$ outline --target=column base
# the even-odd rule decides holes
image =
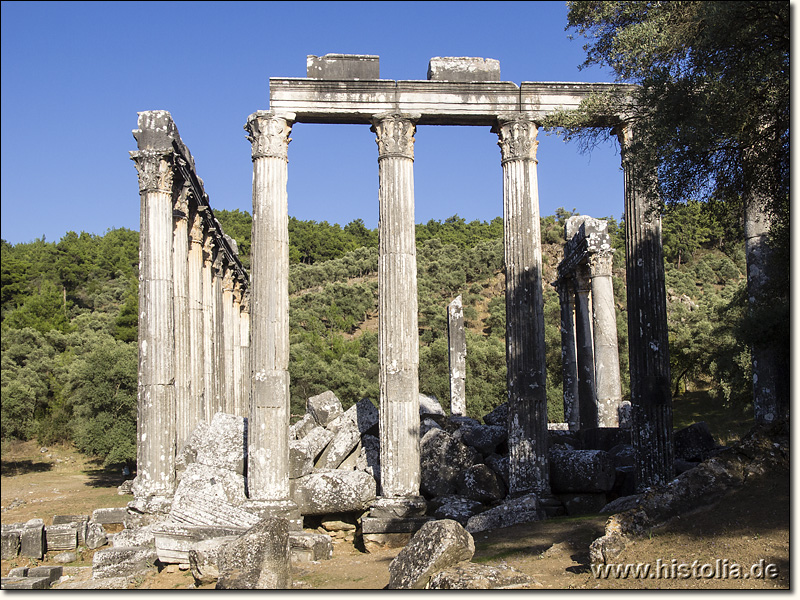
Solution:
[[[272,517],[281,517],[289,520],[289,531],[300,531],[303,527],[303,519],[298,506],[294,501],[290,500],[249,500],[242,504],[241,508],[261,518]]]
[[[365,548],[368,552],[374,552],[382,549],[403,547],[408,544],[413,534],[417,531],[427,522],[434,519],[424,515],[428,504],[422,496],[410,496],[408,497],[379,497],[371,504],[369,515],[362,518],[361,522],[363,539]]]

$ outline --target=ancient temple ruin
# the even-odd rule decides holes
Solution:
[[[498,61],[467,58],[433,58],[425,81],[380,80],[378,56],[329,55],[308,57],[308,78],[270,78],[270,109],[253,112],[245,124],[253,161],[252,263],[249,279],[237,256],[235,245],[218,227],[189,153],[167,111],[140,112],[136,152],[131,153],[139,172],[141,204],[141,249],[138,468],[134,503],[141,512],[165,511],[175,491],[175,454],[196,424],[222,412],[247,417],[247,509],[259,515],[300,516],[289,486],[289,332],[288,147],[293,123],[344,123],[370,126],[377,143],[379,222],[380,492],[363,524],[366,531],[392,534],[425,515],[425,502],[420,493],[419,361],[413,171],[416,128],[428,125],[490,126],[497,135],[503,179],[503,210],[506,281],[509,496],[551,493],[548,459],[542,266],[537,177],[537,135],[543,117],[576,107],[590,93],[628,89],[617,84],[501,81]],[[665,482],[672,478],[671,405],[660,217],[653,191],[641,188],[625,157],[633,130],[613,115],[598,127],[614,123],[621,143],[625,195],[631,396],[639,488]],[[564,331],[566,347],[576,347],[574,372],[565,391],[570,427],[617,428],[620,394],[609,255],[594,245],[603,227],[588,219],[575,232],[569,259],[560,278],[566,324],[575,305],[575,332]],[[588,313],[590,288],[595,318]]]

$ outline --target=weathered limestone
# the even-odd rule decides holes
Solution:
[[[189,411],[187,420],[188,432],[192,432],[200,421],[206,420],[205,395],[205,372],[204,368],[205,354],[205,337],[203,302],[203,243],[204,239],[203,222],[199,207],[195,206],[194,210],[190,210],[189,223],[189,245],[187,270],[188,274],[188,293],[187,300],[188,306],[190,362],[189,367],[190,378],[189,383]]]
[[[0,557],[3,560],[7,560],[16,558],[20,551],[20,531],[2,531],[2,540]]]
[[[176,447],[175,402],[175,362],[173,293],[173,257],[172,250],[173,228],[173,155],[169,135],[178,131],[166,110],[139,113],[139,129],[133,132],[139,143],[139,150],[130,154],[138,169],[141,205],[140,240],[139,333],[139,378],[137,436],[137,476],[133,489],[135,497],[145,499],[150,497],[167,498],[171,496],[175,485],[174,462]],[[164,132],[159,140],[155,132]]]
[[[222,410],[217,393],[217,379],[215,375],[216,353],[215,324],[214,295],[213,282],[214,278],[213,271],[213,266],[215,259],[216,251],[211,233],[206,231],[203,246],[203,268],[202,272],[203,304],[203,320],[204,392],[204,414],[206,423],[210,423],[213,415]]]
[[[379,79],[379,57],[374,55],[327,54],[323,56],[307,55],[307,77],[330,80],[340,80]]]
[[[521,523],[537,521],[543,519],[543,514],[538,497],[534,492],[507,501],[495,507],[469,518],[465,529],[471,533],[511,526]]]
[[[466,374],[466,335],[464,327],[464,319],[462,299],[460,295],[448,305],[448,328],[449,362],[450,377],[451,415],[466,416],[465,378]]]
[[[289,269],[287,177],[287,153],[293,115],[282,115],[260,111],[249,116],[245,127],[252,146],[253,174],[253,219],[251,273],[252,280],[250,314],[251,338],[251,369],[252,375],[249,414],[248,486],[250,498],[276,514],[287,513],[297,517],[296,508],[289,498],[289,377],[288,366],[289,354],[288,277]]]
[[[192,431],[191,420],[191,358],[188,291],[189,285],[188,258],[189,248],[188,225],[189,201],[187,196],[191,194],[191,186],[183,185],[173,206],[173,237],[172,248],[173,278],[174,342],[175,364],[175,382],[176,450],[182,447]]]
[[[216,589],[286,589],[291,587],[291,574],[289,536],[289,523],[285,518],[263,518],[238,538],[221,546],[217,553],[217,561],[219,573],[219,578]]]
[[[469,590],[504,589],[526,589],[532,586],[541,587],[533,578],[507,565],[495,566],[465,562],[439,572],[430,579],[427,589]]]
[[[430,59],[426,78],[430,81],[457,81],[461,82],[488,81],[500,82],[500,65],[498,60],[474,57],[435,57]]]
[[[530,115],[499,117],[494,130],[498,133],[502,157],[504,209],[504,259],[506,271],[506,335],[509,449],[511,458],[510,493],[515,494],[526,491],[546,492],[548,488],[547,447],[547,405],[545,387],[546,376],[541,253],[536,152],[538,128]]]
[[[586,267],[580,267],[575,275],[575,288],[576,294],[575,307],[578,383],[580,429],[597,427],[598,414],[595,385],[594,345],[593,340],[592,319],[591,286]]]
[[[576,338],[575,299],[574,278],[560,278],[555,284],[559,295],[561,313],[560,314],[560,327],[562,350],[562,378],[564,413],[565,420],[568,424],[569,430],[576,431],[580,429],[579,395]]]
[[[92,579],[97,579],[115,577],[121,577],[139,574],[148,569],[153,567],[158,557],[154,548],[135,547],[121,548],[123,547],[99,550],[93,555],[92,574]]]
[[[631,400],[633,416],[632,439],[637,452],[636,471],[636,486],[639,492],[649,487],[668,483],[673,476],[672,405],[663,254],[661,236],[661,220],[655,191],[644,187],[627,159],[627,153],[634,141],[634,130],[627,125],[616,131],[620,141],[625,181],[626,264]]]
[[[223,283],[226,261],[223,253],[218,252],[212,265],[212,307],[214,315],[214,328],[212,332],[214,339],[214,350],[213,361],[215,405],[218,411],[226,413],[230,410],[228,406],[230,398],[226,396],[226,382],[230,374],[226,372],[225,363],[226,350],[225,329],[225,317]]]
[[[328,514],[365,510],[376,497],[376,487],[375,480],[364,471],[318,470],[312,473],[297,479],[291,480],[292,497],[299,507],[300,513],[305,515]]]
[[[379,152],[379,325],[380,395],[381,497],[408,497],[419,495],[420,478],[418,380],[419,349],[418,344],[416,260],[413,172],[415,115],[390,114],[377,115],[373,120],[372,130],[376,133]]]

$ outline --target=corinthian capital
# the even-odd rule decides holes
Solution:
[[[613,250],[611,251],[601,252],[590,254],[588,262],[590,274],[591,278],[606,276],[610,277],[612,275],[613,255]]]
[[[538,128],[534,121],[528,117],[522,116],[504,117],[498,117],[498,123],[494,129],[499,138],[498,143],[503,161],[521,159],[536,160],[536,153],[538,145],[537,135]]]
[[[168,193],[172,191],[174,171],[173,166],[173,153],[169,151],[149,150],[130,151],[131,158],[134,162],[138,173],[140,193],[160,191]]]
[[[252,160],[267,157],[273,157],[288,160],[288,145],[291,140],[290,136],[294,115],[288,114],[279,115],[265,111],[259,111],[250,115],[244,128],[248,133],[247,138],[252,144]]]
[[[376,132],[376,140],[379,150],[379,158],[394,156],[414,159],[414,137],[418,115],[404,115],[393,113],[387,113],[373,116],[371,131]]]

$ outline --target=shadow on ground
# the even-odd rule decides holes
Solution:
[[[4,476],[9,477],[23,475],[30,473],[38,473],[51,471],[53,467],[52,463],[29,460],[2,460],[0,466],[0,473]]]

